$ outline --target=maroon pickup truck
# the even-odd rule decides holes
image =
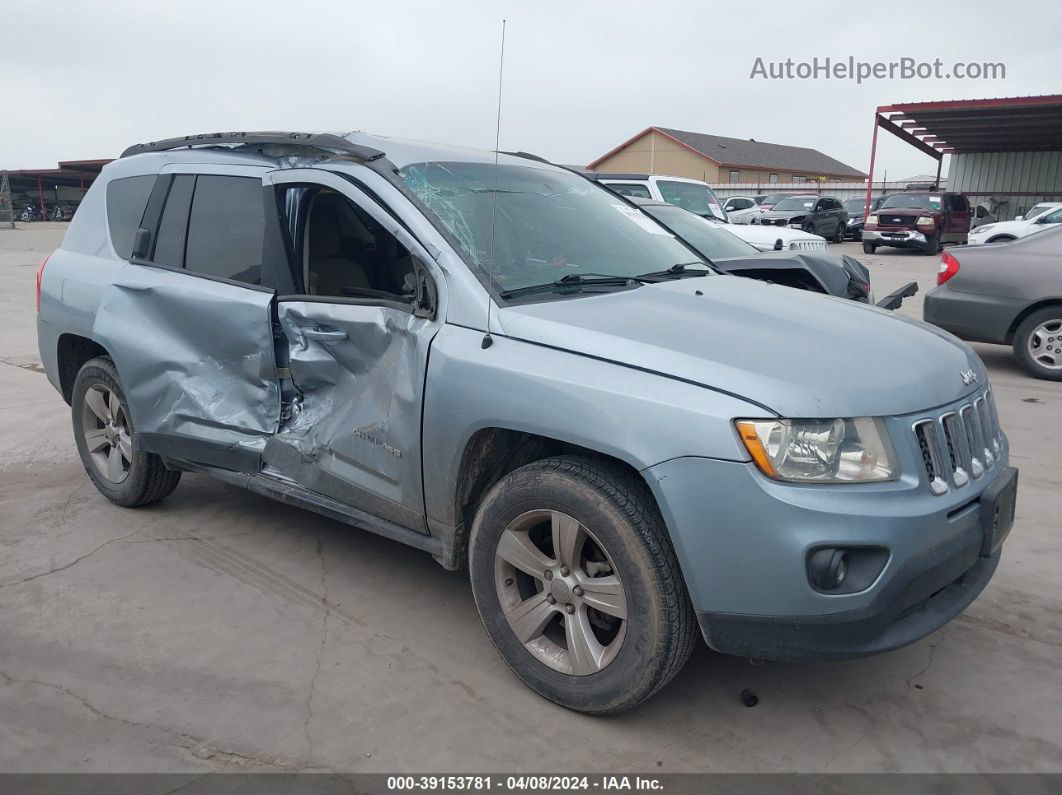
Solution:
[[[878,246],[919,249],[926,254],[935,255],[944,243],[965,243],[971,224],[971,212],[969,203],[963,194],[932,191],[912,191],[888,195],[878,208],[866,218],[862,239],[864,252],[872,255]]]

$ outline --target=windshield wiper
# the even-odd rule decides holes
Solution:
[[[642,277],[632,276],[569,274],[557,280],[543,284],[531,285],[501,292],[500,295],[503,299],[507,299],[542,292],[572,290],[588,286],[620,286],[641,284]]]
[[[695,277],[702,277],[707,275],[712,272],[707,264],[701,261],[694,261],[685,263],[678,263],[669,267],[666,270],[651,272],[639,275],[634,278],[654,281]],[[692,271],[685,269],[691,265],[704,266],[704,270],[692,270]]]

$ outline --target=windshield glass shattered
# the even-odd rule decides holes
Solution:
[[[623,202],[612,193],[574,174],[534,167],[461,162],[426,162],[407,165],[398,172],[407,185],[455,238],[466,260],[485,274],[490,270],[492,219],[497,218],[493,246],[493,287],[500,293],[556,281],[568,276],[632,276],[666,269],[678,263],[689,262],[695,255],[669,232],[638,209]]]

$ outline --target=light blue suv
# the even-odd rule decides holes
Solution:
[[[970,348],[944,332],[866,305],[720,274],[694,250],[628,201],[579,175],[529,156],[496,154],[357,134],[219,133],[134,146],[102,171],[38,278],[40,352],[49,378],[72,408],[74,437],[88,475],[106,498],[130,508],[166,497],[185,471],[197,471],[423,549],[449,569],[468,565],[475,600],[489,635],[511,669],[540,695],[590,714],[621,711],[649,697],[681,669],[699,632],[714,650],[755,658],[830,658],[877,653],[911,643],[957,616],[991,579],[1013,517],[1016,481],[984,368]]]

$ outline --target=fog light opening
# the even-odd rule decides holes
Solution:
[[[816,551],[810,560],[809,571],[813,584],[821,590],[836,590],[842,586],[848,574],[848,556],[846,551],[841,549],[827,548]]]

